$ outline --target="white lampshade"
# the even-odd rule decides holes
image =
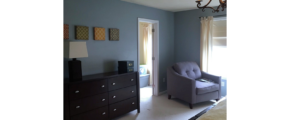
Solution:
[[[67,58],[77,58],[88,57],[86,42],[79,42],[65,41],[64,44],[64,57]]]

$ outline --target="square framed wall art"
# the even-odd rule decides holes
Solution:
[[[64,29],[63,27],[64,33],[63,32],[64,35],[64,39],[69,39],[69,25],[68,24],[64,24]]]
[[[94,27],[94,40],[105,40],[105,28]]]
[[[75,39],[82,40],[88,40],[89,38],[89,28],[86,26],[75,26]]]
[[[119,29],[114,28],[110,28],[109,31],[110,36],[109,34],[109,40],[114,41],[119,41]]]

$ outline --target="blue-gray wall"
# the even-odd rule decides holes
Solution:
[[[90,57],[84,58],[79,58],[82,62],[82,69],[83,75],[87,75],[92,74],[106,72],[117,71],[117,60],[134,60],[134,69],[137,70],[137,57],[138,24],[137,18],[144,18],[148,19],[159,20],[160,35],[159,38],[159,55],[160,60],[159,64],[159,76],[160,80],[159,87],[159,91],[163,91],[167,89],[166,86],[166,82],[162,82],[162,78],[166,78],[166,70],[167,66],[171,65],[175,62],[174,59],[174,13],[153,8],[143,6],[135,4],[125,2],[117,0],[64,0],[64,23],[69,25],[69,36],[70,40],[76,41],[74,35],[74,26],[77,25],[89,26],[89,40],[80,40],[87,42],[88,56]],[[93,41],[93,27],[102,27],[106,28],[106,41]],[[120,41],[108,41],[108,28],[118,28],[120,31]],[[64,77],[68,77],[68,59],[64,59]]]
[[[200,63],[200,25],[201,25],[199,17],[204,16],[226,15],[226,8],[225,11],[221,11],[218,13],[212,13],[212,9],[205,9],[205,13],[204,11],[203,13],[201,9],[197,9],[193,10],[179,12],[174,13],[174,26],[175,32],[174,30],[175,42],[174,40],[175,46],[175,62],[190,61],[196,61],[199,65]]]

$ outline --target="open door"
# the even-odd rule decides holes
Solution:
[[[152,94],[156,96],[158,96],[159,90],[158,82],[158,78],[159,72],[158,74],[159,62],[159,48],[158,50],[159,44],[159,31],[158,33],[159,25],[159,21],[146,19],[140,18],[138,18],[138,57],[137,68],[139,72],[139,73],[143,71],[145,66],[149,65],[148,68],[150,69],[150,73],[149,77],[148,74],[144,79],[144,74],[140,75],[142,76],[139,76],[140,84],[144,83],[144,81],[140,81],[148,78],[148,86],[152,88]],[[147,49],[149,49],[148,51],[148,55],[150,56],[146,56],[147,59],[144,58],[144,51],[142,51]],[[145,31],[151,32],[151,34],[141,33]],[[149,41],[143,40],[146,39],[147,35]],[[150,46],[150,45],[152,46],[147,48],[146,46]],[[146,34],[145,38],[144,35],[144,34]],[[144,61],[145,59],[145,63]]]

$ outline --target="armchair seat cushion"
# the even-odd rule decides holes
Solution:
[[[208,83],[209,82],[205,82],[197,81],[196,79],[196,94],[203,94],[211,92],[218,91],[219,89],[219,84],[217,84],[212,82]]]

